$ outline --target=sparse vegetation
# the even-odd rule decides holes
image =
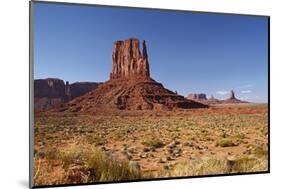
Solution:
[[[139,170],[131,166],[128,161],[124,160],[118,160],[106,155],[105,153],[98,149],[94,147],[94,148],[86,144],[84,145],[78,145],[72,144],[60,150],[51,150],[42,158],[38,156],[35,157],[35,172],[39,172],[34,177],[36,185],[48,185],[50,180],[53,184],[74,183],[99,182],[106,181],[112,181],[129,180],[140,179],[141,177]],[[58,178],[58,172],[53,170],[54,168],[60,170],[60,174]]]
[[[95,170],[95,181],[112,181],[131,180],[140,179],[141,175],[139,171],[130,165],[128,161],[126,160],[120,160],[112,159],[106,156],[100,151],[94,151],[96,152],[92,153],[88,160],[86,164],[86,167],[90,168]]]
[[[142,143],[143,145],[154,148],[160,148],[166,145],[158,138],[151,138],[144,140]]]
[[[235,160],[233,160],[233,164],[229,164],[227,159],[204,159],[190,160],[182,162],[179,162],[173,169],[169,170],[162,171],[159,176],[160,177],[165,177],[188,176],[196,176],[209,175],[220,174],[241,173],[259,171],[263,171],[267,170],[268,165],[267,163],[267,159],[261,159],[244,157],[240,157]]]
[[[217,141],[216,146],[223,147],[227,147],[236,146],[236,144],[230,139],[224,139]]]
[[[256,147],[254,150],[254,154],[259,157],[263,157],[268,155],[268,149],[267,149],[264,147],[258,146],[260,147]]]
[[[183,176],[189,176],[243,172],[266,171],[268,167],[267,163],[268,145],[267,106],[258,105],[238,106],[225,106],[206,109],[179,111],[152,112],[148,111],[123,111],[117,115],[111,114],[83,115],[58,113],[54,114],[35,114],[35,124],[34,173],[36,173],[34,179],[36,186],[45,185],[128,180],[144,178]],[[235,156],[234,161],[227,161],[228,156]]]

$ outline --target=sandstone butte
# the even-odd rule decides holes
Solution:
[[[92,113],[101,110],[171,110],[177,108],[189,109],[190,108],[204,108],[209,106],[184,98],[184,96],[179,95],[176,93],[165,88],[161,83],[157,82],[151,78],[150,73],[148,55],[146,43],[144,40],[142,43],[142,51],[140,48],[139,40],[135,38],[130,38],[123,41],[118,40],[114,43],[112,55],[112,70],[109,77],[109,80],[100,85],[94,90],[86,94],[61,105],[52,111],[67,112],[71,112]]]
[[[96,89],[100,83],[92,82],[77,82],[70,84],[67,80],[66,83],[62,80],[57,78],[48,78],[46,79],[35,79],[34,82],[34,109],[36,112],[41,111],[45,111],[53,108],[59,105],[60,104],[67,102],[79,96],[81,96],[92,90]]]
[[[232,90],[231,89],[229,98],[225,99],[226,100],[221,100],[217,99],[212,96],[208,99],[207,100],[207,95],[203,93],[193,93],[189,94],[186,98],[190,100],[192,100],[206,104],[210,105],[213,104],[235,104],[244,103],[248,103],[250,102],[240,100],[235,97],[235,92]]]

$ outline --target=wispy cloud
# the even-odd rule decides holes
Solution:
[[[226,91],[217,91],[216,94],[221,95],[226,95],[230,92]]]
[[[254,86],[250,84],[246,84],[246,85],[239,86],[240,89],[244,89],[253,87]]]
[[[242,100],[248,101],[250,98],[247,96],[240,96],[242,97],[238,97]]]
[[[245,90],[241,91],[241,93],[246,94],[247,93],[251,93],[253,91],[249,90]]]

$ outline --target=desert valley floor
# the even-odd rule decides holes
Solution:
[[[172,111],[122,111],[106,113],[102,112],[94,114],[62,113],[35,113],[34,150],[34,177],[35,185],[68,184],[116,181],[170,177],[238,173],[264,171],[268,171],[268,105],[253,104],[235,104],[233,105],[218,105],[207,108],[191,109]]]

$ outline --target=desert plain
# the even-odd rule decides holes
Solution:
[[[34,177],[36,185],[47,185],[100,182],[122,181],[171,177],[199,176],[206,175],[268,171],[268,106],[264,104],[236,104],[234,105],[218,105],[207,108],[186,110],[154,112],[150,111],[128,111],[105,113],[93,115],[69,113],[38,113],[35,117],[35,134]]]

